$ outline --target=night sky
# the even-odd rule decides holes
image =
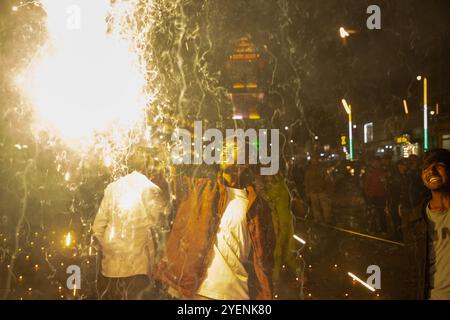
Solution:
[[[213,36],[213,50],[210,56],[212,67],[220,69],[221,52],[230,50],[232,41],[241,34],[249,34],[260,49],[266,44],[271,54],[269,66],[274,69],[276,56],[276,70],[270,96],[270,108],[283,114],[281,124],[291,123],[294,114],[301,124],[297,131],[301,141],[307,141],[316,134],[320,136],[322,143],[338,144],[340,133],[345,132],[346,116],[340,101],[344,97],[353,105],[355,123],[361,125],[368,121],[385,121],[390,118],[403,116],[402,100],[407,99],[412,117],[416,116],[419,125],[420,106],[422,99],[422,89],[416,78],[417,74],[429,75],[429,105],[441,104],[441,112],[447,112],[450,93],[448,88],[450,66],[448,58],[450,51],[450,25],[449,21],[450,5],[447,1],[341,1],[328,1],[226,1],[216,2],[208,15],[214,22],[211,28]],[[372,3],[381,7],[381,30],[368,30],[366,26],[367,15],[366,10]],[[339,26],[355,31],[344,44],[338,33]]]
[[[339,100],[343,97],[350,101],[354,109],[356,123],[383,119],[402,114],[402,99],[407,98],[412,113],[417,112],[422,94],[416,79],[417,74],[429,74],[429,104],[439,103],[443,106],[442,111],[446,113],[450,92],[448,88],[450,67],[449,63],[450,5],[447,1],[376,1],[381,8],[382,22],[381,30],[368,30],[366,26],[367,14],[366,9],[373,1],[346,1],[308,1],[268,2],[254,1],[245,5],[227,1],[224,17],[229,18],[236,33],[248,31],[260,43],[266,43],[279,56],[287,58],[282,49],[294,48],[293,61],[298,65],[298,73],[301,84],[300,92],[301,102],[305,110],[305,121],[310,124],[313,131],[325,136],[331,142],[336,139],[336,131],[345,126],[346,117]],[[292,84],[293,78],[292,68],[286,67],[286,73],[280,73],[274,87]],[[356,31],[345,43],[338,36],[338,30],[340,26]],[[281,4],[286,4],[286,17],[282,16]],[[280,64],[289,63],[281,57]]]

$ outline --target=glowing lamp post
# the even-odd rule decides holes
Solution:
[[[348,119],[349,139],[349,155],[350,153],[349,160],[352,161],[353,161],[353,146],[352,127],[353,129],[352,120],[352,116],[351,105],[348,105],[346,100],[344,99],[342,99],[342,103],[348,115]]]
[[[428,110],[427,99],[427,78],[419,75],[418,77],[417,75],[417,80],[420,81],[423,79],[423,147],[425,153],[428,149]]]

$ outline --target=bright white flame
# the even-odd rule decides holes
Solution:
[[[141,189],[131,189],[125,192],[120,196],[119,205],[122,210],[129,210],[139,203],[141,194]]]
[[[69,232],[68,232],[65,237],[65,246],[68,247],[71,245],[72,241],[71,233]]]
[[[340,37],[344,39],[345,38],[349,36],[349,33],[344,29],[346,28],[340,27],[339,31],[340,35]]]
[[[111,155],[106,154],[103,159],[103,164],[104,162],[105,167],[110,167],[112,164],[113,160]]]
[[[110,241],[114,239],[115,235],[115,227],[113,224],[110,230],[109,236],[108,240],[109,238],[109,242]]]
[[[140,121],[144,121],[144,110],[149,98],[143,93],[146,82],[145,69],[130,39],[125,37],[119,21],[131,13],[137,0],[116,3],[111,10],[110,0],[40,0],[47,14],[47,25],[49,38],[41,53],[24,73],[18,79],[18,83],[30,100],[35,110],[35,130],[48,130],[58,135],[66,142],[82,146],[93,142],[93,135],[111,130],[118,131],[130,130]],[[114,18],[112,31],[107,33],[107,19],[110,12]]]

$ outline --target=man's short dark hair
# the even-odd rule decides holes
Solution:
[[[423,163],[422,168],[424,169],[428,167],[434,163],[443,163],[447,168],[447,170],[450,170],[450,151],[446,149],[432,149],[425,154]]]

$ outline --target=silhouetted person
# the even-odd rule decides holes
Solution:
[[[422,171],[419,157],[415,155],[410,155],[408,159],[407,158],[408,170],[406,176],[406,187],[400,191],[402,191],[401,196],[400,211],[402,219],[402,229],[403,237],[407,239],[409,230],[406,224],[410,217],[414,208],[421,205],[424,200],[430,196],[429,191],[424,185],[421,177]]]
[[[366,204],[374,210],[376,222],[376,231],[379,232],[386,233],[387,229],[386,217],[385,213],[386,203],[386,180],[387,174],[385,170],[381,167],[380,159],[374,158],[371,163],[371,166],[368,170],[365,176],[364,181],[364,193],[366,200]]]
[[[317,156],[313,156],[309,165],[306,169],[304,181],[305,193],[309,199],[313,218],[317,222],[323,222],[330,223],[332,222],[331,209],[331,202],[329,190],[332,182],[327,178],[327,174],[324,167],[321,165]]]
[[[397,161],[390,174],[387,183],[388,207],[388,211],[391,217],[393,226],[393,236],[397,239],[401,237],[401,233],[400,229],[401,225],[400,216],[400,205],[402,201],[404,201],[408,194],[407,191],[408,186],[407,173],[408,168],[406,159],[401,160]]]

